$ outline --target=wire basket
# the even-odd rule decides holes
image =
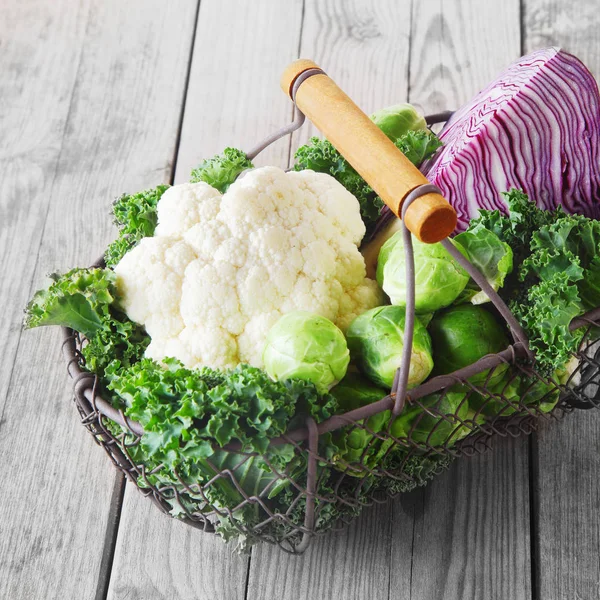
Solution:
[[[144,455],[140,443],[143,427],[131,421],[98,393],[99,381],[95,375],[86,371],[81,349],[86,340],[73,330],[65,329],[63,349],[74,384],[74,398],[83,424],[108,454],[116,467],[164,512],[204,531],[251,543],[260,540],[278,545],[287,552],[301,554],[315,535],[342,527],[358,515],[363,507],[424,484],[446,468],[455,457],[480,454],[490,449],[495,438],[514,437],[534,431],[539,420],[558,419],[575,408],[586,409],[600,404],[600,308],[572,321],[571,328],[585,330],[577,352],[572,356],[577,365],[566,380],[547,379],[535,370],[526,336],[500,297],[491,289],[479,272],[445,239],[444,246],[486,292],[513,335],[513,343],[503,351],[449,375],[435,377],[407,392],[408,368],[399,367],[391,393],[380,400],[317,423],[311,417],[302,425],[271,441],[265,454],[250,453],[235,445],[219,448],[204,462],[201,471],[155,464]],[[414,315],[414,274],[409,267],[407,274],[408,303],[402,364],[409,365]],[[293,123],[271,136],[247,154],[251,159],[269,144],[300,127],[305,118],[299,110]],[[405,199],[403,211],[420,195],[428,193],[433,186],[420,186]],[[406,264],[414,267],[410,234],[404,226]],[[427,118],[429,125],[447,120],[449,112]],[[277,455],[283,449],[289,454],[283,469]],[[503,388],[494,385],[501,373]]]

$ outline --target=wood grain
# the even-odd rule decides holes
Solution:
[[[248,600],[269,600],[282,597],[286,600],[342,598],[346,600],[388,600],[390,590],[390,544],[391,524],[388,505],[378,505],[365,510],[360,520],[353,523],[348,529],[338,533],[331,533],[315,540],[303,556],[290,556],[273,547],[261,546],[253,550],[247,596]]]
[[[203,599],[218,600],[231,600],[244,597],[248,557],[234,554],[231,546],[226,546],[218,536],[207,534],[160,513],[152,502],[127,483],[117,547],[115,553],[108,596],[108,600],[156,600],[160,599],[195,600]]]
[[[112,235],[109,214],[111,199],[126,189],[136,190],[167,180],[175,147],[196,5],[187,0],[165,3],[155,0],[110,1],[91,2],[13,3],[14,20],[0,19],[3,28],[1,60],[8,60],[15,77],[2,110],[8,112],[2,127],[13,127],[9,145],[2,139],[2,207],[10,222],[3,230],[3,290],[14,294],[1,318],[11,318],[21,312],[24,299],[45,282],[45,272],[87,263],[99,254]],[[22,333],[4,403],[0,442],[5,484],[0,488],[0,598],[92,598],[99,588],[98,581],[116,471],[79,423],[60,353],[60,332],[54,329]],[[16,319],[10,323],[14,333],[20,329]]]
[[[527,440],[500,440],[494,452],[476,459],[458,459],[449,473],[432,482],[423,493],[421,501],[416,503],[412,557],[400,552],[394,555],[393,564],[411,565],[410,599],[429,600],[461,598],[518,599],[531,597],[529,544],[528,479]],[[414,3],[412,27],[409,100],[428,113],[457,107],[467,101],[520,53],[519,3],[515,0],[494,4],[494,18],[490,18],[491,7],[476,0],[455,0],[442,2],[427,0]],[[400,573],[400,582],[406,576]]]
[[[49,200],[47,191],[53,184],[83,46],[90,1],[84,0],[79,2],[59,1],[50,6],[41,0],[37,2],[3,4],[0,22],[0,38],[2,45],[0,56],[0,95],[2,102],[0,113],[0,257],[0,304],[3,308],[0,315],[0,417],[5,403],[20,335],[22,318],[38,253]]]
[[[600,416],[594,411],[571,414],[560,424],[544,427],[534,441],[534,498],[536,545],[535,565],[537,581],[538,597],[547,600],[561,600],[567,598],[594,600],[600,596],[600,486],[597,479],[600,469]]]
[[[226,145],[248,150],[269,134],[291,121],[293,105],[279,89],[279,78],[286,65],[297,57],[302,23],[302,0],[289,0],[284,3],[276,0],[255,0],[251,2],[240,2],[236,0],[206,0],[201,3],[194,55],[192,64],[180,145],[177,159],[176,182],[187,181],[192,168],[202,159],[221,152]],[[289,139],[282,139],[268,148],[254,161],[257,166],[270,164],[285,168],[288,159]]]
[[[534,469],[535,545],[536,552],[535,561],[538,597],[547,600],[571,599],[590,600],[600,598],[600,449],[600,415],[597,410],[584,413],[577,412],[555,426],[544,428],[537,436],[533,444]],[[524,19],[523,28],[525,53],[546,46],[560,46],[579,57],[590,69],[596,78],[600,78],[600,15],[597,2],[590,0],[573,3],[543,0],[526,0],[524,4]]]
[[[410,22],[410,5],[408,1],[386,0],[306,0],[305,16],[300,56],[313,60],[320,65],[362,110],[369,114],[384,106],[404,101],[407,96],[408,53]],[[319,133],[312,124],[308,123],[294,136],[293,149],[307,141],[310,137]]]
[[[266,135],[292,119],[292,105],[279,88],[278,82],[282,69],[297,56],[303,3],[296,1],[283,3],[278,0],[255,0],[249,4],[230,0],[202,0],[197,28],[175,176],[177,183],[188,179],[190,170],[201,159],[222,151],[227,145],[248,149]],[[233,549],[214,537],[160,515],[147,499],[137,499],[138,493],[128,485],[124,510],[121,520],[114,564],[108,596],[110,600],[139,598],[145,600],[180,598],[199,600],[231,600],[244,598],[248,558],[232,555]],[[265,151],[256,163],[286,166],[289,142],[284,140]]]
[[[445,473],[423,490],[414,505],[414,534],[412,550],[410,598],[414,600],[461,600],[497,599],[526,600],[531,598],[530,566],[528,472],[528,441],[523,438],[519,440],[497,440],[493,452],[478,457],[460,459]],[[400,545],[393,544],[392,565],[407,561],[409,556],[404,553],[404,534],[400,532]],[[396,580],[392,569],[391,589],[396,589],[404,582]]]

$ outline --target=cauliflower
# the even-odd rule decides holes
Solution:
[[[160,361],[166,357],[175,357],[188,367],[205,365],[217,368],[230,368],[241,362],[262,367],[262,355],[268,331],[283,314],[296,310],[309,311],[330,319],[343,330],[361,313],[382,303],[382,293],[376,283],[366,277],[365,262],[357,248],[365,232],[357,199],[330,175],[307,171],[286,173],[274,166],[252,170],[232,185],[224,195],[204,182],[183,184],[169,188],[158,202],[158,223],[154,237],[145,238],[124,256],[115,268],[121,303],[129,318],[145,327],[152,340],[145,355]]]

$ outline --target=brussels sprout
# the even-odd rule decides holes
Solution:
[[[413,106],[407,103],[403,103],[381,109],[374,113],[371,118],[378,127],[394,142],[409,131],[427,130],[427,124],[423,116],[419,114]]]
[[[544,413],[548,413],[555,407],[558,402],[560,394],[559,388],[551,381],[546,382],[536,378],[521,377],[521,383],[519,391],[522,404],[529,406],[534,406],[540,411]]]
[[[486,355],[500,352],[510,345],[502,327],[489,312],[480,306],[466,304],[451,308],[435,316],[429,326],[434,352],[434,375],[442,375],[450,373],[470,365]],[[468,379],[473,385],[480,385],[486,382],[488,386],[492,386],[502,379],[508,365],[504,363],[494,368],[488,382],[489,369]]]
[[[469,281],[469,275],[443,247],[440,243],[428,244],[421,242],[412,236],[415,267],[415,309],[417,313],[427,313],[451,305],[463,290]],[[405,255],[402,231],[399,231],[386,241],[379,253],[376,278],[379,284],[390,298],[392,305],[406,306],[406,288]],[[452,241],[455,247],[466,256],[466,252],[458,242]]]
[[[266,372],[274,379],[279,380],[291,378],[303,379],[313,382],[321,392],[325,392],[344,377],[349,363],[349,351],[343,334],[332,322],[325,318],[305,311],[293,311],[281,317],[269,331],[263,354],[263,360]]]
[[[507,371],[500,380],[493,385],[488,386],[488,390],[491,395],[485,394],[472,393],[469,401],[471,408],[475,410],[486,417],[503,416],[508,416],[517,412],[520,401],[520,396],[519,394],[521,382],[520,377],[514,375],[514,373]]]
[[[350,325],[347,331],[347,339],[352,359],[363,373],[375,384],[391,389],[396,371],[400,365],[403,346],[405,319],[405,308],[398,306],[385,306],[372,309],[357,317]],[[408,389],[414,387],[426,379],[433,367],[431,352],[431,341],[426,329],[419,320],[415,318],[411,361],[408,378]]]
[[[468,419],[470,411],[465,392],[455,390],[449,390],[444,394],[438,393],[429,395],[419,401],[427,410],[416,404],[405,407],[404,411],[396,418],[391,427],[391,434],[396,438],[408,438],[416,443],[425,444],[435,447],[454,444],[471,431],[459,422]]]
[[[470,400],[470,406],[488,418],[509,416],[517,413],[526,412],[525,407],[535,407],[542,412],[546,413],[551,411],[559,400],[560,391],[558,387],[550,381],[546,382],[534,377],[526,377],[522,375],[517,375],[509,371],[499,382],[490,387],[489,391],[494,394],[493,398],[487,395],[473,394]]]
[[[354,476],[361,477],[367,474],[377,464],[393,441],[373,440],[374,434],[382,431],[387,424],[391,415],[391,411],[385,411],[369,417],[364,428],[350,426],[334,433],[332,440],[338,451],[333,460],[339,470]],[[388,392],[375,386],[357,373],[348,373],[342,381],[332,389],[331,394],[337,399],[339,412],[347,412],[378,401],[385,397]]]

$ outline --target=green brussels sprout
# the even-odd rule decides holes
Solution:
[[[369,118],[394,142],[410,131],[427,130],[427,124],[423,116],[419,114],[413,106],[407,103],[403,103],[384,108],[377,111]]]
[[[434,362],[434,375],[442,375],[450,373],[470,365],[486,355],[500,352],[509,346],[509,342],[502,327],[491,314],[482,307],[467,304],[450,308],[435,316],[429,325],[429,332],[432,338]],[[474,385],[480,385],[486,382],[488,386],[492,386],[502,379],[508,366],[505,362],[494,368],[488,382],[489,369],[468,379]]]
[[[508,416],[513,414],[518,411],[518,406],[520,403],[520,393],[521,379],[509,370],[494,384],[487,387],[491,395],[486,394],[472,393],[469,403],[472,408],[485,417],[504,416]]]
[[[559,399],[560,391],[558,387],[550,381],[546,382],[534,377],[526,377],[522,375],[516,375],[509,370],[499,382],[488,389],[495,396],[473,394],[470,400],[470,406],[479,412],[487,418],[500,417],[506,417],[518,413],[526,413],[526,407],[535,407],[542,412],[546,413],[552,411]]]
[[[396,370],[400,365],[403,346],[405,319],[405,308],[398,306],[384,306],[372,309],[362,314],[351,323],[347,331],[347,339],[352,359],[363,373],[374,383],[391,390]],[[414,387],[426,379],[433,367],[431,351],[431,341],[426,329],[419,320],[415,318],[411,360],[408,378],[408,389]]]
[[[408,405],[392,424],[390,431],[394,438],[407,438],[419,444],[425,444],[435,447],[454,444],[471,430],[460,423],[469,417],[470,411],[469,404],[466,398],[466,392],[452,389],[442,393],[431,394],[420,400],[421,406],[414,404]]]
[[[521,402],[527,406],[534,406],[540,411],[544,413],[550,412],[557,405],[560,395],[560,389],[551,381],[546,382],[536,378],[521,377],[521,383],[519,391]]]
[[[333,433],[332,442],[338,449],[333,461],[337,469],[350,475],[358,477],[362,477],[368,474],[368,470],[374,468],[391,444],[393,440],[373,440],[374,434],[382,431],[389,421],[391,415],[391,411],[385,411],[370,417],[365,423],[366,430],[360,427],[350,426]],[[375,387],[372,383],[356,373],[348,373],[344,379],[331,390],[331,394],[337,399],[339,412],[347,412],[378,401],[385,397],[389,393],[382,389]]]
[[[343,334],[332,322],[325,318],[306,311],[293,311],[282,316],[269,331],[263,353],[263,360],[266,372],[275,380],[282,380],[290,378],[297,378],[313,382],[321,392],[325,392],[344,377],[349,363],[349,351]]]
[[[468,283],[469,275],[443,247],[440,243],[427,244],[412,236],[415,267],[415,312],[420,313],[432,312],[452,304]],[[379,254],[376,277],[379,284],[389,297],[393,305],[406,306],[406,284],[405,255],[402,231],[398,231],[383,244]],[[466,256],[466,252],[459,243],[451,240],[455,247]]]

